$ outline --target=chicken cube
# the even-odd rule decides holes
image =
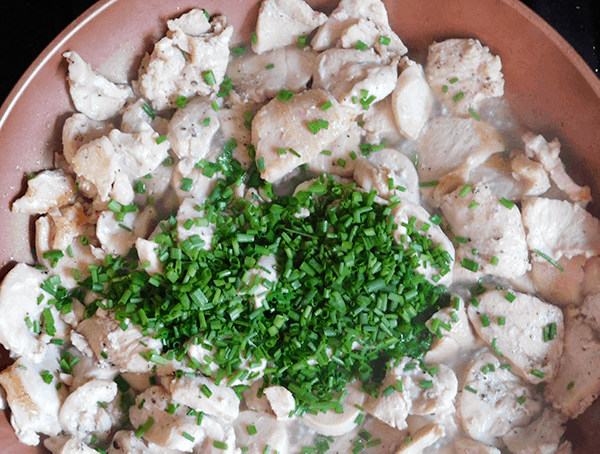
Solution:
[[[27,193],[12,204],[12,212],[24,212],[42,214],[46,213],[53,208],[61,207],[66,205],[71,204],[75,201],[75,182],[72,176],[66,173],[62,170],[47,170],[41,172],[28,180],[27,185]]]
[[[281,453],[285,453],[289,452],[290,446],[289,434],[284,423],[277,420],[277,418],[265,412],[258,412],[248,410],[240,412],[238,419],[233,422],[233,426],[236,436],[236,440],[239,446],[247,446],[250,453],[253,452],[259,453],[263,451],[267,445],[274,451]],[[256,434],[250,435],[247,428],[252,425],[256,428]]]
[[[426,69],[428,82],[439,101],[451,111],[459,115],[468,115],[472,112],[476,111],[482,101],[489,98],[502,96],[504,92],[504,82],[500,57],[492,54],[487,46],[483,46],[477,39],[449,39],[439,43],[435,42],[429,46]]]
[[[521,454],[536,454],[548,452],[556,452],[561,441],[562,436],[566,428],[564,425],[567,421],[566,417],[547,408],[546,408],[540,417],[526,427],[515,427],[503,436],[503,440],[510,451]]]
[[[89,64],[85,62],[77,52],[72,51],[63,53],[69,64],[68,69],[68,78],[70,95],[77,110],[93,120],[98,121],[103,121],[115,116],[133,94],[131,87],[123,84],[115,84],[93,70]]]
[[[529,382],[535,384],[545,381],[551,381],[558,372],[560,357],[563,351],[564,333],[563,314],[559,307],[546,303],[531,295],[503,290],[493,290],[485,293],[479,300],[478,305],[472,304],[467,309],[469,319],[478,335],[501,356],[505,357],[512,365],[512,370]],[[504,317],[504,325],[498,322],[498,317]]]
[[[520,211],[516,205],[509,208],[494,196],[486,183],[482,182],[467,187],[461,186],[452,192],[440,198],[440,207],[455,237],[464,239],[457,242],[454,270],[459,280],[476,281],[483,273],[510,279],[524,275],[530,268],[525,231]],[[476,264],[468,268],[465,263]]]
[[[314,11],[304,0],[263,0],[258,13],[256,28],[256,43],[252,43],[252,48],[257,55],[268,51],[296,43],[299,36],[308,34],[327,21],[327,16],[323,13]]]
[[[308,163],[309,168],[312,172],[317,174],[328,173],[345,177],[351,176],[357,167],[358,160],[356,157],[364,132],[362,128],[356,122],[352,122],[347,130],[339,135],[332,143],[328,145],[328,150],[325,150],[313,157]]]
[[[288,102],[274,98],[255,115],[252,125],[252,142],[256,149],[257,164],[262,178],[270,182],[275,182],[300,165],[307,162],[324,149],[342,133],[347,130],[356,116],[352,109],[341,106],[334,97],[325,90],[312,89],[292,97]],[[332,106],[325,110],[321,107],[328,102]],[[283,153],[278,152],[283,148]]]
[[[600,221],[585,210],[581,205],[559,200],[539,197],[527,197],[523,200],[522,207],[523,223],[527,233],[527,243],[530,250],[536,252],[533,256],[534,259],[542,261],[548,259],[544,255],[555,261],[559,260],[563,255],[569,258],[579,255],[583,255],[587,258],[600,254]]]
[[[68,164],[70,165],[77,151],[81,146],[108,134],[114,127],[112,123],[105,121],[98,121],[92,120],[82,113],[75,113],[67,119],[63,127],[62,134],[63,155]]]
[[[458,394],[458,412],[462,427],[469,436],[478,441],[500,448],[505,445],[501,438],[515,427],[527,425],[541,409],[541,403],[528,385],[504,366],[500,362],[493,354],[487,351],[483,351],[469,364],[462,382],[465,388]]]

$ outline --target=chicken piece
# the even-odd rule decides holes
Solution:
[[[428,424],[417,431],[408,438],[405,441],[396,452],[396,454],[419,454],[423,453],[423,450],[431,446],[439,439],[445,436],[445,431],[442,425],[435,424]]]
[[[68,69],[68,79],[71,98],[77,110],[93,120],[98,121],[103,121],[115,116],[118,112],[126,103],[129,98],[133,97],[133,93],[132,88],[124,84],[115,84],[93,70],[90,65],[83,60],[77,52],[71,51],[63,53],[69,64]]]
[[[134,245],[138,236],[133,232],[133,228],[136,223],[136,212],[128,212],[122,221],[118,221],[114,212],[109,211],[103,211],[98,220],[96,228],[96,234],[103,248],[108,254],[125,256]]]
[[[388,96],[375,104],[371,104],[369,109],[362,113],[362,128],[366,133],[365,143],[373,144],[384,144],[389,147],[394,147],[404,140],[403,136],[398,128],[394,114],[392,102],[392,96]]]
[[[563,255],[569,258],[579,255],[583,255],[587,258],[600,254],[600,222],[578,204],[574,204],[566,201],[536,197],[526,197],[522,203],[523,223],[527,233],[527,243],[530,250],[539,251],[555,261],[559,260]],[[536,253],[532,258],[542,261],[547,259]]]
[[[197,424],[198,417],[189,413],[186,407],[174,404],[168,391],[160,386],[152,386],[137,396],[135,403],[130,409],[129,416],[132,426],[137,429],[142,425],[145,430],[142,437],[147,441],[160,447],[156,452],[166,452],[171,449],[179,451],[189,452],[205,438],[205,419],[208,426],[210,417],[204,416],[201,426]],[[190,438],[183,435],[188,434]]]
[[[144,238],[138,238],[135,242],[135,246],[138,254],[141,267],[151,276],[157,273],[162,273],[162,263],[159,261],[157,251],[160,246],[153,241],[142,239]]]
[[[555,410],[570,418],[575,418],[584,412],[593,402],[600,393],[600,370],[597,366],[600,362],[600,345],[592,328],[585,319],[567,317],[566,321],[564,349],[556,377],[546,385],[544,396],[546,400],[551,403]]]
[[[211,29],[210,18],[206,10],[198,8],[193,8],[193,9],[174,19],[166,21],[168,30],[167,34],[183,51],[188,52],[190,51],[188,36],[197,37],[206,33]]]
[[[468,320],[464,302],[459,296],[454,296],[452,306],[437,311],[426,323],[429,329],[437,333],[443,334],[434,337],[430,349],[425,355],[424,360],[429,363],[445,362],[455,357],[460,349],[472,349],[475,345],[476,340]],[[439,326],[441,322],[450,327],[449,331]],[[434,322],[436,326],[434,330]]]
[[[369,413],[392,427],[403,429],[407,427],[406,418],[409,414],[423,415],[452,413],[454,409],[453,402],[457,392],[458,382],[455,375],[449,367],[440,364],[438,371],[433,374],[431,368],[426,371],[422,370],[418,363],[411,358],[405,357],[399,364],[389,369],[380,389],[384,390],[393,387],[393,391],[387,395],[383,394],[376,398],[368,396],[363,407]],[[398,381],[402,381],[402,391],[398,390],[397,385]],[[423,383],[428,383],[424,387]]]
[[[466,438],[460,438],[454,442],[454,450],[455,454],[501,454],[501,451],[495,447],[482,443],[478,441]]]
[[[418,174],[412,161],[404,154],[394,149],[386,148],[371,154],[366,158],[361,158],[357,160],[356,168],[354,172],[354,179],[364,190],[368,192],[375,189],[380,197],[387,199],[395,195],[404,200],[407,200],[415,204],[419,204],[419,193]]]
[[[338,436],[349,433],[358,426],[357,419],[362,412],[360,409],[365,400],[365,394],[359,390],[357,384],[350,384],[345,387],[348,394],[342,401],[342,413],[330,408],[325,412],[320,412],[316,414],[306,413],[302,419],[303,424],[317,433],[326,436]]]
[[[551,381],[557,373],[564,342],[564,328],[562,311],[556,306],[546,303],[531,295],[501,290],[487,291],[480,299],[477,306],[471,304],[466,311],[475,330],[484,342],[505,357],[512,365],[512,370],[529,382],[535,384],[545,381]],[[505,324],[500,325],[497,317],[505,317]]]
[[[229,45],[233,31],[232,27],[224,16],[217,15],[210,19],[210,29],[207,31],[203,23],[198,24],[193,30],[188,26],[176,26],[174,21],[170,23],[173,28],[172,38],[164,37],[155,44],[152,54],[145,58],[139,70],[139,78],[135,84],[144,97],[150,101],[152,108],[159,111],[171,107],[176,107],[176,101],[180,95],[190,98],[195,95],[206,96],[217,92],[224,78],[229,58]],[[194,17],[202,17],[195,10]],[[191,16],[185,21],[193,21]],[[196,35],[201,29],[206,31]],[[209,74],[211,71],[214,80]]]
[[[15,356],[21,356],[34,363],[42,361],[47,352],[47,345],[40,341],[30,327],[34,323],[41,323],[42,312],[49,307],[47,302],[51,296],[44,291],[40,287],[49,276],[44,272],[20,262],[6,275],[0,287],[0,343]],[[43,297],[42,302],[38,304],[38,299]]]
[[[83,279],[89,275],[88,269],[89,265],[99,265],[104,255],[100,249],[88,244],[84,245],[82,242],[82,237],[75,237],[67,247],[58,249],[52,246],[60,233],[51,216],[44,216],[36,219],[35,226],[36,254],[39,262],[44,265],[47,269],[51,269],[54,274],[61,276],[61,285],[68,289],[76,288],[79,284],[73,275],[73,270],[77,270]],[[45,256],[47,253],[58,250],[63,253],[63,257],[59,259]],[[66,249],[70,246],[70,250]]]
[[[505,444],[501,439],[511,428],[527,425],[541,409],[541,404],[532,390],[515,375],[507,369],[503,367],[499,360],[490,352],[484,351],[469,364],[464,377],[464,389],[458,394],[458,414],[463,428],[472,439],[500,448]]]
[[[208,153],[213,136],[219,128],[219,118],[208,99],[198,97],[191,100],[182,108],[178,109],[169,124],[167,137],[175,154],[181,159],[189,159],[194,163],[205,157]]]
[[[331,49],[322,53],[317,57],[313,83],[313,88],[321,88],[330,92],[338,101],[342,105],[352,109],[359,113],[365,111],[391,94],[396,86],[397,76],[397,60],[388,61],[379,56],[372,51],[362,51],[354,49]]]
[[[466,239],[466,242],[459,242],[456,248],[456,258],[454,270],[461,280],[476,281],[481,275],[486,274],[507,278],[515,278],[526,273],[530,267],[525,232],[521,215],[516,205],[509,208],[498,200],[492,193],[486,183],[482,182],[474,185],[470,191],[468,187],[461,186],[440,199],[440,207],[455,237]],[[466,268],[465,263],[475,263],[474,267]]]
[[[268,413],[247,410],[240,412],[239,416],[233,423],[233,427],[235,431],[237,446],[248,446],[248,453],[261,453],[267,444],[273,452],[284,453],[290,452],[290,442],[288,433],[284,424]],[[256,429],[256,435],[249,435],[247,427],[253,425]]]
[[[61,399],[54,383],[47,384],[41,376],[42,371],[50,372],[47,367],[58,371],[58,354],[49,351],[46,360],[39,364],[34,364],[24,357],[20,358],[13,364],[0,373],[0,385],[6,392],[6,398],[11,411],[10,421],[20,441],[25,444],[35,446],[39,444],[39,434],[55,436],[62,430],[58,418]],[[55,367],[50,367],[53,362]]]
[[[231,78],[236,91],[253,102],[258,103],[263,103],[277,95],[282,90],[287,90],[296,93],[303,91],[307,86],[312,77],[317,54],[311,51],[301,50],[294,46],[289,46],[276,49],[260,55],[249,54],[233,60],[227,70],[227,75]]]
[[[104,121],[96,121],[89,118],[85,115],[81,113],[75,113],[65,121],[62,132],[63,156],[70,165],[77,151],[81,146],[108,134],[114,127],[112,123]]]
[[[323,26],[321,26],[312,40],[311,44],[315,50],[320,51],[336,46],[340,40],[343,47],[355,46],[359,39],[368,46],[372,46],[381,54],[392,52],[400,56],[406,53],[407,49],[399,38],[390,27],[387,13],[385,6],[381,0],[341,0],[336,8],[329,17]],[[389,38],[390,42],[386,45],[379,41],[381,36]]]
[[[435,42],[429,46],[426,68],[428,82],[439,101],[447,107],[449,111],[459,115],[470,115],[470,111],[476,111],[482,101],[489,98],[498,97],[504,95],[504,82],[500,57],[492,54],[487,46],[483,47],[477,39],[449,39],[439,43]]]
[[[210,222],[204,217],[205,213],[203,209],[198,210],[199,206],[196,199],[190,197],[183,200],[177,212],[178,232],[178,241],[184,241],[194,236],[194,241],[202,240],[202,244],[197,245],[207,250],[212,250],[212,240],[215,229],[215,224]],[[188,221],[192,220],[191,226]]]
[[[84,336],[98,359],[104,358],[110,363],[116,366],[122,371],[127,371],[141,373],[150,371],[154,364],[144,358],[157,354],[162,351],[162,344],[159,339],[155,339],[150,335],[144,336],[139,327],[132,325],[126,319],[127,329],[123,330],[119,321],[115,320],[113,316],[102,309],[98,309],[93,316],[82,321],[77,327],[76,331]]]
[[[159,135],[154,130],[148,129],[132,134],[124,133],[114,128],[109,135],[109,139],[114,147],[114,150],[118,158],[121,169],[131,180],[141,178],[148,174],[152,173],[168,156],[168,152],[170,145],[175,146],[167,141],[159,141]]]
[[[465,119],[454,117],[434,117],[429,128],[422,137],[418,156],[419,162],[418,167],[419,177],[422,182],[432,182],[432,187],[420,188],[433,206],[439,206],[439,198],[455,189],[469,179],[469,173],[487,160],[493,154],[503,151],[505,147],[502,135],[488,123],[470,118]]]
[[[525,184],[523,196],[539,196],[546,192],[551,186],[548,174],[541,164],[531,160],[524,155],[518,154],[511,158],[510,164],[512,171],[512,176],[517,180]]]
[[[563,191],[571,202],[578,204],[585,208],[587,203],[591,201],[591,192],[589,186],[578,186],[567,173],[564,165],[559,157],[561,145],[557,137],[551,142],[547,142],[542,135],[538,135],[528,132],[523,135],[522,139],[525,145],[525,152],[529,158],[540,163],[548,174],[557,187]]]
[[[307,35],[327,21],[327,17],[324,13],[315,11],[303,0],[263,0],[259,9],[256,27],[256,42],[252,43],[252,48],[257,55],[292,44],[296,43],[299,36]]]
[[[442,253],[441,262],[444,263],[434,267],[427,259],[416,268],[414,272],[424,275],[426,279],[435,285],[449,285],[452,283],[453,275],[452,267],[455,259],[455,252],[453,244],[438,225],[432,221],[431,216],[424,208],[407,200],[403,200],[401,204],[397,205],[392,211],[394,222],[400,227],[394,231],[394,237],[398,244],[405,244],[407,249],[410,242],[410,235],[408,235],[409,241],[404,240],[403,236],[408,234],[408,226],[412,224],[415,231],[432,241],[431,249],[441,247]],[[424,227],[426,223],[429,227]]]
[[[290,419],[290,413],[296,409],[295,399],[292,393],[284,387],[280,386],[269,386],[264,389],[264,392],[270,405],[271,409],[276,416],[278,420],[285,420]]]
[[[224,140],[229,140],[234,139],[236,146],[232,153],[232,157],[238,161],[244,170],[248,170],[254,161],[249,155],[248,148],[251,144],[250,122],[248,115],[254,116],[253,110],[254,110],[253,104],[243,101],[241,97],[232,91],[229,96],[229,100],[235,99],[230,108],[223,107],[217,111],[221,129],[220,133]]]
[[[566,427],[563,425],[568,421],[566,417],[547,408],[545,408],[540,418],[525,427],[515,427],[502,437],[506,445],[511,452],[522,454],[539,454],[549,452],[556,452]]]
[[[236,447],[236,436],[233,427],[228,427],[224,428],[215,421],[211,425],[210,429],[206,427],[209,425],[207,424],[212,418],[208,417],[207,423],[203,423],[205,427],[206,437],[201,444],[195,446],[193,450],[193,454],[242,454],[242,450]],[[215,444],[218,442],[222,443],[226,446]]]
[[[214,416],[219,420],[228,424],[237,418],[239,412],[240,400],[235,391],[224,383],[218,387],[212,380],[202,376],[175,378],[166,386],[171,393],[173,402],[185,405],[198,411],[202,411],[206,414]]]
[[[351,176],[356,168],[358,160],[356,159],[363,134],[363,130],[356,122],[352,122],[348,130],[339,135],[325,150],[313,157],[308,163],[309,169],[311,172],[319,174],[324,173],[329,173],[346,177]]]
[[[107,435],[111,428],[112,424],[109,413],[98,403],[111,401],[117,396],[117,385],[114,381],[106,380],[93,380],[84,384],[79,387],[67,397],[60,410],[59,417],[60,423],[63,430],[76,437],[80,438],[89,433],[101,435]]]
[[[98,452],[97,450],[90,447],[82,441],[76,438],[67,437],[61,434],[60,436],[44,440],[44,446],[50,450],[54,454],[94,454]]]
[[[27,184],[28,188],[26,194],[17,200],[12,205],[12,212],[24,212],[41,214],[46,213],[53,208],[60,207],[71,204],[75,201],[75,182],[72,176],[67,174],[62,170],[47,170],[41,172],[28,180]]]
[[[73,159],[72,165],[75,173],[93,185],[97,191],[101,201],[107,202],[118,173],[121,171],[119,161],[113,145],[107,136],[103,136],[84,145],[79,148]]]
[[[63,250],[73,243],[74,239],[79,236],[87,233],[91,227],[91,218],[86,215],[83,207],[79,202],[75,204],[52,209],[48,212],[52,239],[49,244],[51,249],[56,250]]]
[[[137,99],[136,101],[128,104],[123,111],[121,119],[121,126],[120,128],[123,133],[132,134],[132,135],[147,130],[153,131],[153,117],[147,112],[148,107],[144,99]],[[154,120],[159,121],[160,117],[157,119],[155,115]]]
[[[252,125],[252,142],[256,149],[257,164],[261,173],[261,177],[270,182],[274,182],[280,179],[296,167],[311,160],[315,156],[324,149],[342,133],[348,129],[355,116],[352,110],[341,106],[331,94],[324,90],[312,89],[293,96],[288,102],[276,98],[260,109],[254,118]],[[331,103],[331,107],[325,110],[319,108],[327,102]],[[278,150],[284,148],[286,154],[279,154]],[[317,129],[314,133],[309,129],[309,125]],[[291,148],[296,154],[292,153]]]
[[[585,256],[579,255],[569,259],[564,256],[556,263],[562,268],[560,269],[547,261],[532,260],[532,264],[531,277],[536,289],[546,300],[558,305],[565,306],[572,304],[579,306],[582,302],[584,297],[584,268],[586,261]]]
[[[403,69],[398,78],[395,89],[392,94],[392,104],[394,116],[398,127],[401,133],[407,138],[411,140],[417,140],[430,116],[435,102],[434,96],[427,82],[422,66],[406,58],[403,61]]]

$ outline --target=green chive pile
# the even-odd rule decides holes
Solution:
[[[420,266],[438,268],[441,273],[449,267],[449,255],[417,229],[415,217],[402,226],[407,232],[400,236],[407,243],[399,245],[394,239],[395,225],[392,209],[401,202],[398,198],[388,205],[375,202],[376,192],[364,193],[353,184],[342,184],[325,174],[294,196],[274,197],[272,186],[259,180],[254,173],[244,174],[226,152],[219,163],[224,174],[205,203],[195,207],[199,216],[184,223],[184,227],[215,225],[211,249],[197,234],[178,242],[176,218],[172,217],[161,223],[162,231],[152,239],[159,245],[158,256],[163,268],[162,274],[148,275],[133,249],[128,257],[107,257],[102,267],[90,267],[90,276],[79,282],[81,287],[70,293],[61,288],[56,278],[44,288],[55,295],[58,308],[70,308],[69,299],[93,291],[102,296],[86,307],[85,317],[91,317],[104,300],[120,323],[127,319],[164,343],[162,355],[148,353],[145,359],[162,364],[174,358],[223,385],[259,377],[255,367],[267,360],[264,385],[284,385],[297,399],[296,415],[339,407],[347,383],[360,379],[364,391],[376,395],[388,361],[405,356],[420,358],[428,350],[433,336],[424,323],[436,311],[450,302],[443,286],[435,286],[414,270]],[[260,184],[270,201],[264,203],[235,197],[233,187],[245,178],[246,184]],[[219,369],[215,370],[185,356],[190,343],[206,345]],[[264,279],[256,272],[262,256],[275,256],[277,263],[272,278]],[[255,291],[261,285],[268,290],[260,308],[254,307]]]

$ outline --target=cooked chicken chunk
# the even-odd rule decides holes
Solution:
[[[565,428],[566,417],[549,409],[545,409],[540,417],[526,427],[515,427],[503,436],[503,440],[510,451],[521,454],[537,454],[556,451],[563,435]]]
[[[454,296],[452,306],[440,310],[433,315],[426,323],[429,329],[441,334],[434,337],[430,350],[425,355],[424,359],[428,362],[432,362],[436,363],[450,360],[456,356],[460,349],[472,349],[475,345],[475,337],[471,328],[466,311],[464,302],[459,296]],[[434,330],[434,323],[438,326]],[[449,332],[445,327],[450,327]],[[445,326],[439,326],[444,322]]]
[[[319,434],[327,436],[338,436],[349,433],[358,426],[357,419],[361,413],[360,409],[365,399],[365,393],[359,390],[355,383],[346,387],[347,395],[342,401],[342,411],[341,413],[332,409],[326,411],[325,413],[321,412],[314,414],[307,413],[302,419],[302,423]]]
[[[368,158],[361,158],[357,160],[356,168],[353,176],[356,182],[366,191],[370,191],[374,188],[380,197],[387,199],[395,195],[401,198],[409,201],[415,204],[419,204],[419,195],[418,174],[412,161],[405,155],[398,150],[387,148],[370,154]]]
[[[398,73],[396,60],[389,61],[379,56],[374,51],[362,51],[354,49],[330,49],[320,54],[317,58],[313,84],[313,88],[322,88],[328,91],[344,106],[352,109],[359,113],[369,109],[373,105],[382,100],[392,93],[396,85]]]
[[[404,139],[399,129],[394,115],[394,111],[392,103],[392,96],[388,96],[379,102],[370,105],[370,108],[362,113],[362,128],[366,133],[365,143],[374,144],[385,144],[390,147],[394,147],[399,146]]]
[[[193,447],[201,442],[205,436],[206,425],[216,424],[209,416],[205,416],[206,420],[202,419],[202,425],[197,425],[197,416],[189,413],[186,407],[174,404],[168,391],[160,386],[152,386],[137,396],[135,403],[130,409],[129,416],[132,426],[137,429],[142,425],[146,429],[143,433],[143,438],[149,442],[162,447],[156,452],[164,452],[169,449],[187,452],[192,451]],[[185,432],[190,438],[183,436]]]
[[[501,448],[504,444],[501,438],[512,428],[528,424],[541,408],[541,404],[531,389],[509,370],[504,368],[498,359],[492,353],[484,352],[476,357],[468,367],[463,380],[464,388],[459,394],[458,401],[459,418],[464,429],[473,439]]]
[[[0,373],[0,384],[6,392],[7,401],[11,411],[10,421],[20,441],[25,444],[34,446],[39,444],[39,434],[55,436],[61,431],[61,425],[58,418],[61,399],[56,388],[56,382],[46,383],[40,373],[45,370],[50,373],[46,368],[53,361],[55,366],[50,369],[58,368],[57,354],[49,351],[46,360],[40,364],[34,364],[23,357],[19,358],[16,362]]]
[[[106,120],[116,115],[119,110],[125,105],[128,99],[133,96],[133,91],[129,86],[121,84],[116,84],[108,80],[103,76],[92,70],[91,66],[82,59],[77,52],[70,51],[63,54],[69,63],[68,72],[68,78],[71,97],[77,110],[93,120],[98,121]]]
[[[419,265],[414,272],[424,275],[424,277],[435,285],[450,285],[453,278],[453,264],[455,260],[455,252],[453,244],[438,225],[431,220],[432,216],[422,207],[407,200],[403,200],[400,204],[393,208],[392,213],[395,223],[400,227],[394,231],[394,237],[399,244],[404,244],[403,235],[407,234],[408,228],[403,225],[413,224],[415,232],[419,232],[434,243],[430,246],[433,248],[441,247],[444,264],[436,268],[427,260]],[[425,224],[429,225],[423,230]]]
[[[408,59],[403,59],[403,69],[398,78],[397,83],[392,95],[392,103],[395,120],[401,133],[407,138],[413,140],[417,140],[430,116],[434,105],[435,100],[432,92],[427,82],[422,66]]]
[[[20,262],[6,275],[0,287],[0,341],[6,349],[11,351],[12,355],[21,356],[35,363],[42,361],[47,352],[47,345],[41,342],[31,328],[34,322],[41,323],[42,312],[49,307],[47,301],[51,296],[44,291],[40,287],[49,276],[44,272]],[[42,302],[38,304],[38,298],[44,298]]]
[[[175,154],[181,159],[190,159],[194,164],[204,157],[209,153],[211,141],[214,135],[219,128],[219,118],[208,99],[197,97],[188,102],[183,108],[178,109],[169,123],[168,132],[167,137]]]
[[[209,251],[212,247],[212,239],[214,234],[215,224],[206,219],[204,210],[198,210],[199,205],[195,198],[189,197],[182,202],[177,212],[178,232],[178,241],[184,241],[191,237],[197,238],[203,242],[199,246]]]
[[[565,166],[559,157],[561,145],[557,137],[551,142],[547,142],[542,135],[538,135],[528,132],[523,135],[522,139],[525,145],[525,151],[528,157],[540,163],[553,181],[561,190],[565,192],[569,200],[580,205],[584,208],[591,199],[590,187],[577,185],[567,173]]]
[[[323,13],[314,11],[304,0],[263,0],[258,13],[256,28],[256,41],[251,48],[258,54],[296,43],[299,36],[308,34],[327,21],[327,16]]]
[[[570,418],[575,418],[584,412],[600,394],[600,370],[597,366],[600,362],[600,344],[591,326],[579,319],[568,317],[566,320],[564,348],[557,374],[553,381],[549,382],[545,388],[545,399],[552,404],[555,409]]]
[[[600,254],[600,222],[578,204],[574,204],[566,201],[536,197],[528,197],[523,200],[522,207],[523,221],[527,234],[527,243],[530,250],[539,251],[555,261],[559,260],[564,254],[568,259],[580,254],[588,258],[592,256]],[[532,257],[541,261],[546,259],[536,253]]]
[[[237,418],[239,412],[240,400],[233,389],[229,387],[223,382],[219,387],[211,380],[203,376],[190,377],[174,378],[167,386],[172,396],[173,402],[181,404],[213,416],[222,421],[228,424]]]
[[[195,95],[206,96],[217,91],[224,78],[229,58],[229,44],[234,28],[228,24],[224,16],[217,15],[210,20],[210,31],[201,23],[191,28],[191,23],[184,26],[171,25],[175,30],[171,38],[165,37],[157,42],[151,55],[144,59],[139,71],[139,78],[136,83],[143,96],[151,102],[153,108],[159,111],[169,107],[176,107],[176,101],[179,96],[190,98]],[[199,18],[201,22],[205,21],[196,9],[189,13]],[[201,29],[206,31],[196,35]]]
[[[167,141],[160,141],[158,133],[148,129],[136,133],[130,134],[113,129],[109,135],[109,138],[113,146],[123,172],[132,180],[144,177],[146,175],[151,173],[167,158],[169,147],[171,144]]]
[[[546,300],[559,305],[566,306],[570,304],[580,305],[584,297],[584,282],[585,276],[584,267],[586,263],[586,258],[582,255],[578,255],[568,260],[565,256],[556,262],[560,269],[547,261],[532,260],[532,264],[531,277],[536,289]]]
[[[329,173],[346,177],[351,176],[357,167],[358,161],[359,148],[364,132],[362,128],[355,122],[352,122],[347,130],[339,135],[332,143],[327,146],[328,150],[325,150],[313,157],[308,163],[310,170],[315,173]]]
[[[144,336],[139,327],[125,321],[126,329],[122,328],[122,323],[114,319],[113,315],[99,308],[95,315],[82,321],[77,328],[77,332],[84,336],[98,359],[105,359],[119,368],[123,371],[138,372],[149,372],[155,364],[144,358],[142,354],[149,357],[155,354],[160,354],[162,347],[161,341],[150,336]]]
[[[485,183],[477,183],[471,188],[462,186],[450,193],[441,197],[440,207],[455,237],[466,239],[466,242],[458,242],[454,269],[458,279],[475,282],[483,273],[507,278],[514,278],[525,274],[530,267],[525,232],[521,215],[517,206],[507,207],[496,198]],[[466,261],[477,264],[467,269]]]
[[[456,189],[461,184],[468,180],[469,172],[485,162],[492,154],[503,151],[505,147],[501,134],[490,125],[472,118],[464,119],[453,117],[435,117],[426,133],[422,136],[418,156],[419,160],[418,171],[421,182],[429,183],[439,182],[431,188],[422,188],[423,193],[430,196],[428,201],[438,207],[437,198]]]
[[[264,412],[258,412],[247,410],[240,412],[239,416],[233,423],[233,427],[235,431],[238,446],[247,446],[249,453],[255,452],[260,454],[268,444],[270,449],[279,453],[285,453],[289,452],[290,446],[289,436],[283,422],[279,421],[273,416]],[[252,425],[256,428],[256,435],[250,435],[247,428]]]
[[[399,364],[389,369],[382,384],[382,390],[392,387],[393,391],[386,396],[385,393],[376,398],[369,396],[366,401],[364,407],[371,414],[391,426],[400,429],[407,427],[405,420],[408,415],[445,415],[454,411],[453,401],[457,393],[458,382],[453,370],[442,364],[438,366],[431,366],[424,370],[415,359],[405,357]],[[398,389],[398,381],[402,382],[402,390]]]
[[[312,76],[317,54],[311,51],[301,50],[294,46],[280,48],[260,55],[249,54],[233,60],[229,66],[227,72],[228,77],[230,77],[237,92],[256,103],[263,103],[277,95],[282,89],[297,93],[305,89]]]
[[[396,452],[396,454],[419,454],[423,453],[423,450],[431,446],[439,439],[445,436],[445,431],[442,425],[435,424],[428,424],[418,430],[408,438],[405,441]]]
[[[92,120],[82,113],[75,113],[65,121],[62,132],[62,136],[63,154],[67,163],[71,163],[76,152],[81,146],[101,137],[108,134],[114,127],[111,123],[104,121],[98,121]]]
[[[98,403],[110,402],[117,396],[117,384],[111,380],[92,380],[79,387],[68,396],[61,407],[59,415],[60,424],[63,430],[76,437],[81,438],[87,434],[92,433],[100,435],[107,435],[111,428],[112,424],[111,417],[105,408]]]
[[[426,67],[427,79],[439,101],[447,107],[450,111],[460,115],[469,115],[470,110],[476,111],[479,106],[480,102],[488,98],[502,96],[504,92],[504,82],[500,57],[492,54],[487,46],[483,47],[477,39],[449,39],[442,42],[430,44]]]
[[[46,213],[53,208],[59,207],[73,203],[75,200],[75,182],[72,176],[66,173],[62,170],[47,170],[41,172],[28,180],[27,185],[27,193],[12,204],[12,212],[24,212],[41,214]]]
[[[324,149],[342,133],[348,129],[355,116],[352,110],[341,106],[331,94],[324,90],[312,89],[294,96],[288,102],[274,98],[255,115],[252,125],[252,141],[256,149],[257,164],[262,178],[270,182],[275,182],[284,176],[296,167],[307,162]],[[331,103],[331,107],[325,110],[321,108],[327,102]],[[284,149],[284,154],[278,153],[280,149]]]
[[[560,308],[544,302],[533,296],[504,290],[487,291],[480,299],[478,305],[471,304],[467,310],[469,318],[479,336],[511,363],[513,371],[532,384],[552,380],[558,371],[559,361],[563,350],[564,334],[563,315]],[[500,325],[497,317],[504,317],[505,323]]]
[[[296,407],[294,396],[291,392],[284,387],[280,386],[270,386],[264,389],[264,392],[270,405],[271,409],[276,416],[278,420],[290,420],[290,412],[294,411]]]
[[[324,25],[320,27],[316,35],[312,40],[311,44],[315,50],[320,51],[336,46],[341,39],[343,47],[355,46],[358,39],[368,46],[372,46],[381,54],[392,52],[400,56],[406,53],[407,49],[399,38],[390,27],[387,12],[385,6],[381,0],[341,0]],[[378,40],[382,36],[389,38],[389,44],[384,44]]]

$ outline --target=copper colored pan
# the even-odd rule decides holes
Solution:
[[[31,220],[28,216],[10,214],[10,204],[23,190],[25,175],[51,166],[53,153],[60,149],[60,135],[64,120],[73,110],[65,82],[66,66],[60,54],[67,50],[75,50],[94,67],[112,79],[131,80],[136,74],[123,68],[135,68],[144,54],[164,32],[166,20],[198,6],[227,15],[237,31],[234,41],[246,40],[255,23],[259,0],[204,0],[200,3],[194,0],[104,0],[95,4],[57,37],[33,63],[7,98],[0,111],[0,279],[18,261],[32,262]],[[388,9],[391,25],[408,47],[410,55],[423,55],[431,41],[454,37],[476,37],[501,57],[506,81],[506,93],[521,124],[530,129],[546,134],[549,140],[557,135],[569,153],[572,166],[582,168],[586,183],[591,185],[594,198],[599,200],[600,154],[600,81],[577,53],[557,32],[530,10],[515,0],[384,0]],[[595,405],[567,430],[577,453],[599,453],[600,429],[600,405]],[[18,443],[4,412],[0,412],[0,452],[23,453],[45,452],[40,448],[27,447]],[[312,0],[311,5],[328,13],[338,1]],[[4,351],[0,365],[11,362]],[[600,212],[596,204],[590,208],[597,216]]]

